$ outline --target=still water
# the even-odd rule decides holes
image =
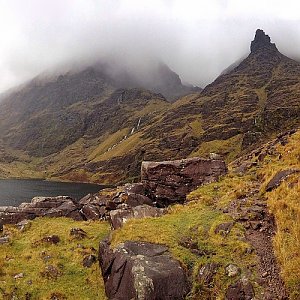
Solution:
[[[0,180],[0,206],[5,206],[10,205],[17,206],[23,202],[30,202],[31,199],[36,196],[58,196],[62,195],[71,196],[72,198],[79,199],[85,195],[89,193],[95,193],[105,187],[94,184],[74,183],[54,182],[50,181],[38,180],[16,180],[6,179],[4,180]]]

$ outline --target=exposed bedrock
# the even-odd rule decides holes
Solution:
[[[184,299],[189,290],[189,284],[185,273],[179,262],[172,257],[166,246],[162,245],[145,242],[127,241],[119,245],[112,250],[107,240],[100,242],[99,251],[99,258],[100,266],[104,280],[106,293],[109,299],[129,300],[133,299],[140,300],[176,300]]]
[[[218,180],[219,177],[227,173],[227,167],[224,161],[220,160],[214,160],[198,158],[190,158],[187,159],[171,161],[155,162],[143,162],[141,168],[141,180],[145,189],[146,195],[156,202],[158,206],[166,206],[175,202],[184,202],[187,194],[200,185]]]
[[[226,162],[215,159],[190,158],[181,160],[157,162],[143,162],[141,168],[141,182],[138,183],[128,184],[114,188],[107,188],[95,194],[89,194],[77,201],[68,196],[48,197],[34,197],[30,203],[23,203],[17,207],[0,207],[0,224],[10,223],[15,224],[26,219],[33,219],[37,217],[69,217],[75,220],[110,220],[113,228],[120,228],[129,218],[156,217],[162,215],[165,211],[158,209],[174,203],[182,203],[186,200],[186,195],[200,185],[214,181],[227,172]]]

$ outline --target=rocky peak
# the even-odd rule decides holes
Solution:
[[[271,40],[269,36],[265,34],[264,30],[258,29],[257,28],[254,40],[251,42],[251,46],[250,49],[252,53],[257,51],[259,49],[263,49],[261,48],[275,50],[277,51],[276,45],[273,43],[271,43]]]

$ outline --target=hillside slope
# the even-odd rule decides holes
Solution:
[[[159,132],[159,145],[170,150],[175,157],[182,156],[204,154],[210,151],[232,156],[243,150],[282,129],[292,127],[300,121],[300,64],[281,54],[276,47],[262,31],[257,31],[255,39],[252,43],[250,55],[228,74],[222,75],[204,89],[201,95],[188,97],[183,101],[174,106],[163,116],[161,121],[155,124],[146,134],[150,134],[150,131]],[[196,123],[198,128],[194,131]]]
[[[300,243],[299,239],[300,225],[298,221],[300,216],[299,203],[299,186],[300,163],[299,156],[300,130],[282,134],[230,164],[229,172],[217,181],[200,187],[188,195],[187,204],[170,206],[164,215],[154,218],[128,219],[122,227],[110,233],[112,247],[127,241],[139,241],[163,244],[169,248],[173,256],[179,260],[189,278],[191,285],[191,291],[186,299],[225,299],[229,300],[252,299],[268,300],[279,299],[299,300],[300,283],[299,254]],[[21,231],[14,225],[5,225],[3,235],[9,237],[9,241],[0,245],[0,280],[1,284],[0,293],[6,300],[15,297],[37,299],[47,299],[55,296],[60,299],[73,299],[75,295],[87,299],[105,299],[103,281],[99,278],[100,271],[97,264],[92,264],[90,269],[82,266],[85,256],[96,255],[95,245],[109,232],[108,223],[96,221],[74,221],[64,218],[40,218],[29,222]],[[86,231],[87,235],[78,240],[70,234],[75,227]],[[59,241],[54,244],[48,239],[58,235]]]
[[[92,164],[88,164],[95,155],[104,155],[107,151],[113,149],[119,142],[129,143],[129,147],[135,146],[131,143],[133,134],[154,119],[157,113],[168,108],[170,104],[161,94],[157,94],[141,89],[123,89],[113,90],[105,89],[102,95],[89,96],[88,100],[80,100],[69,103],[62,107],[60,101],[46,101],[47,107],[41,110],[35,106],[35,102],[30,106],[14,111],[15,122],[9,125],[10,117],[5,117],[5,110],[3,110],[2,142],[0,171],[2,167],[2,176],[31,176],[46,177],[50,167],[52,177],[57,168],[61,173],[65,168],[69,169],[83,165],[90,169]],[[87,182],[88,178],[78,177],[73,179]],[[24,101],[24,94],[19,101]],[[33,99],[29,95],[27,99]],[[41,102],[43,93],[41,92]],[[66,101],[70,98],[66,97]],[[26,170],[26,173],[21,173]]]
[[[132,161],[131,157],[140,157],[146,160],[180,159],[189,156],[206,156],[211,152],[221,154],[228,162],[272,137],[282,130],[294,127],[300,120],[300,64],[281,54],[263,31],[258,30],[254,40],[251,45],[251,54],[229,73],[220,76],[200,93],[191,94],[182,98],[176,102],[167,110],[159,115],[150,125],[145,127],[133,137],[136,141],[135,147],[128,148],[128,144],[120,143],[114,150],[109,152],[104,156],[100,154],[92,158],[96,165],[93,172],[118,172],[120,162],[126,161],[129,165]],[[137,168],[133,174],[138,174]],[[126,167],[125,163],[121,166]],[[80,171],[85,172],[84,168]]]
[[[188,203],[182,206],[178,205],[169,208],[168,214],[159,218],[131,219],[120,229],[113,232],[112,239],[113,246],[128,240],[141,241],[165,244],[169,246],[173,254],[186,268],[190,275],[193,286],[189,299],[289,299],[294,300],[299,299],[299,221],[299,207],[297,203],[299,194],[299,177],[300,167],[299,152],[300,130],[282,134],[232,163],[228,174],[224,176],[217,182],[202,186],[188,195]],[[237,270],[233,275],[228,271],[229,266]],[[279,181],[278,174],[285,174]],[[160,234],[156,235],[159,227]]]
[[[103,73],[93,70],[85,70],[83,74],[57,78],[56,82],[35,88],[28,86],[2,105],[0,126],[3,146],[0,167],[2,176],[36,176],[72,180],[102,182],[114,182],[138,176],[141,160],[154,160],[177,159],[193,156],[206,156],[211,152],[220,154],[229,162],[275,135],[282,130],[292,128],[300,122],[300,64],[280,53],[269,37],[261,30],[257,30],[255,37],[251,44],[251,53],[234,69],[220,76],[203,90],[183,97],[171,105],[160,95],[138,89],[130,89],[114,90],[112,81],[103,80]],[[44,98],[45,89],[50,89],[49,97]],[[34,93],[38,93],[38,97],[33,97]]]

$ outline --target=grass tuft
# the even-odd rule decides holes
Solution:
[[[91,268],[86,268],[82,266],[82,261],[85,256],[91,254],[97,255],[98,243],[109,231],[109,225],[104,222],[88,221],[90,222],[80,222],[65,218],[41,218],[33,221],[23,233],[13,226],[5,226],[5,233],[9,234],[11,240],[10,244],[0,245],[0,298],[7,299],[27,299],[25,295],[30,295],[31,299],[49,299],[54,295],[59,295],[68,299],[106,299],[103,282],[98,265],[94,264]],[[76,227],[83,229],[87,234],[87,238],[80,240],[76,240],[69,235],[70,229]],[[44,237],[55,234],[59,236],[60,240],[57,244],[46,243],[40,242]],[[15,280],[15,275],[22,273],[24,275]]]

